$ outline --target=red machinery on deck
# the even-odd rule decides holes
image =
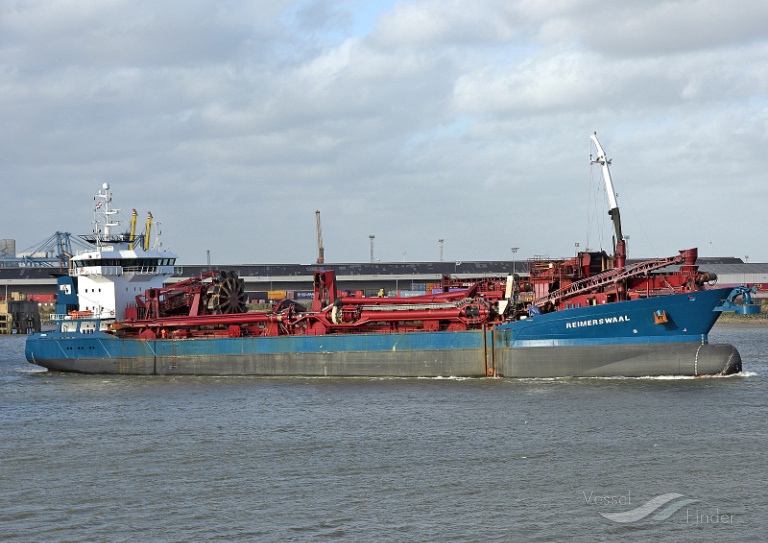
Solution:
[[[317,270],[314,275],[314,297],[310,309],[288,299],[268,311],[247,312],[243,280],[233,272],[211,272],[159,289],[150,289],[136,297],[136,305],[126,309],[126,321],[113,324],[113,331],[122,337],[137,336],[147,339],[167,338],[345,334],[351,333],[433,331],[458,331],[488,327],[510,320],[526,319],[531,311],[544,313],[578,306],[593,305],[667,294],[699,290],[715,278],[712,274],[700,273],[696,264],[697,250],[691,249],[669,258],[651,260],[619,268],[605,252],[580,253],[575,258],[562,260],[534,260],[529,262],[529,276],[488,277],[469,280],[444,277],[440,293],[408,298],[360,297],[338,296],[335,273]],[[657,270],[677,264],[678,270],[662,273]]]

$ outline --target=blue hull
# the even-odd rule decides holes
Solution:
[[[539,315],[534,318],[501,325],[499,329],[506,332],[510,346],[518,347],[562,346],[651,343],[660,342],[703,342],[720,314],[712,309],[723,299],[733,290],[726,288],[704,291],[578,308]],[[654,313],[665,312],[666,323],[656,324]]]
[[[530,377],[687,375],[734,373],[742,369],[737,349],[729,345],[708,345],[707,335],[720,313],[712,310],[732,289],[718,289],[708,291],[565,310],[499,326],[493,329],[458,332],[422,332],[391,334],[360,334],[240,338],[125,340],[100,332],[87,334],[52,332],[30,335],[25,353],[29,361],[53,370],[94,373],[181,375],[362,376],[434,377],[441,376],[479,376]],[[667,323],[655,324],[654,315],[656,311],[666,313]]]

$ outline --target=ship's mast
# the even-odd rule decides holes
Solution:
[[[94,214],[94,228],[95,240],[98,247],[102,241],[110,241],[110,228],[119,226],[119,222],[111,218],[119,213],[119,209],[111,209],[110,206],[112,196],[109,190],[109,183],[104,183],[101,190],[95,195],[94,200],[100,200],[95,203]]]
[[[615,192],[609,168],[611,160],[607,159],[605,153],[594,132],[590,137],[597,150],[597,156],[595,159],[590,154],[590,164],[600,164],[602,173],[609,202],[609,208],[608,213],[612,220],[615,232],[615,241],[614,254],[617,268],[624,268],[626,263],[626,247],[622,232],[620,214]]]

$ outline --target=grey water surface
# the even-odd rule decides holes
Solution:
[[[582,379],[384,379],[89,376],[47,372],[24,361],[24,336],[0,336],[0,541],[6,542],[387,541],[621,541],[765,541],[768,525],[768,326],[716,325],[709,339],[738,346],[744,363],[743,375],[713,378]]]

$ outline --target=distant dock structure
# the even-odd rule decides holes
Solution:
[[[15,334],[28,334],[41,331],[41,319],[39,311],[39,304],[34,301],[23,299],[18,293],[14,293],[11,299],[4,298],[0,303],[0,335]]]

